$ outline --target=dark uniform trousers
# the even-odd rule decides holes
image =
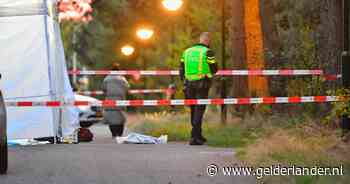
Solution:
[[[186,81],[185,88],[185,94],[187,99],[207,99],[208,97],[209,90],[211,85],[211,80],[209,79],[201,79],[203,80],[195,81]],[[202,137],[202,124],[203,116],[205,112],[206,108],[206,105],[195,105],[191,106],[191,114],[192,134],[192,138],[198,138]]]

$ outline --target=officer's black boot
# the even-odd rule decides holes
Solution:
[[[203,136],[202,131],[202,125],[200,125],[200,127],[198,135],[198,139],[204,143],[208,142],[207,141],[207,139]]]
[[[203,145],[204,143],[205,142],[201,139],[201,135],[199,129],[197,127],[193,127],[192,131],[192,135],[189,143],[191,145]]]
[[[207,141],[207,140],[204,136],[200,135],[202,136],[199,138],[202,142],[206,143]]]
[[[198,140],[199,138],[202,142],[206,143],[207,141],[207,139],[203,136],[202,131],[202,122],[200,122],[200,126],[198,127],[200,127],[199,131],[199,135]]]
[[[199,146],[204,144],[204,143],[201,139],[197,138],[191,138],[190,142],[189,143],[190,145],[195,146]]]

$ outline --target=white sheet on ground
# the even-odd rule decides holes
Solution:
[[[158,138],[150,136],[140,134],[136,133],[129,133],[127,136],[123,137],[117,137],[116,140],[118,144],[167,144],[168,135],[163,135]]]
[[[32,146],[41,145],[50,144],[50,142],[46,141],[38,141],[31,139],[19,139],[17,140],[8,140],[8,145],[11,146]]]

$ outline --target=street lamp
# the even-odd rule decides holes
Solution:
[[[151,29],[147,28],[143,27],[145,28],[141,28],[137,30],[136,34],[138,37],[139,38],[142,40],[149,40],[154,35],[154,31]]]
[[[162,0],[162,4],[165,9],[170,12],[175,12],[179,10],[182,6],[183,5],[183,1],[181,0]],[[172,25],[168,27],[171,29],[171,42],[175,43],[175,39],[176,21],[174,16],[173,18],[173,22],[169,23]],[[171,76],[171,85],[174,86],[175,86],[175,81],[174,76]],[[172,59],[175,60],[175,58],[174,54],[171,54]],[[174,97],[174,93],[172,96],[171,94],[171,98]]]
[[[143,28],[139,28],[136,32],[137,37],[142,40],[145,41],[150,40],[154,34],[154,31],[152,29],[145,27],[141,27]],[[145,60],[143,57],[143,70],[146,70],[147,69],[147,65]],[[144,88],[148,87],[147,86],[147,78],[144,78]],[[143,55],[143,49],[141,49],[140,52],[141,55]]]
[[[169,11],[176,11],[182,7],[183,3],[183,1],[181,0],[163,0],[162,3],[165,8]]]
[[[133,47],[129,45],[126,45],[121,48],[121,52],[126,56],[131,56],[134,52],[135,51],[134,47]]]

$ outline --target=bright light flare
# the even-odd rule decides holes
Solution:
[[[121,52],[126,56],[130,56],[134,53],[135,49],[135,48],[129,45],[125,45],[127,46],[123,46],[121,49]]]
[[[152,38],[153,34],[154,36],[154,31],[148,28],[142,28],[138,30],[137,31],[136,33],[138,37],[143,40],[147,40],[151,38]]]
[[[165,8],[169,11],[175,11],[179,10],[182,6],[183,5],[183,1],[181,0],[163,0],[162,3]]]

